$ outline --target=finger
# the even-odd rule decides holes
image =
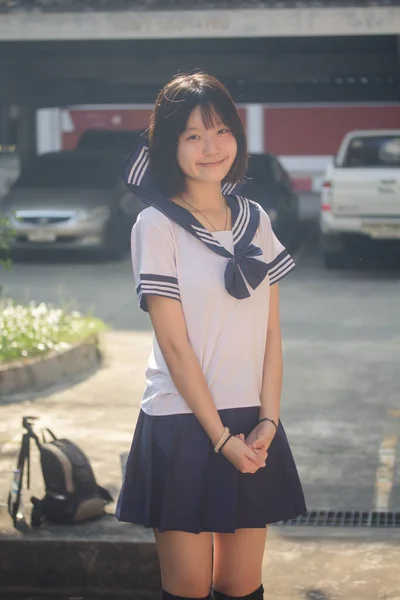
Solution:
[[[249,460],[245,462],[244,468],[244,472],[248,473],[253,474],[260,468],[260,466],[256,464]]]
[[[263,452],[258,455],[259,457],[258,463],[257,464],[259,468],[264,468],[266,465],[266,454]]]
[[[267,451],[263,450],[261,451],[259,451],[260,460],[262,464],[263,468],[264,467],[266,466],[266,462],[268,454]]]
[[[253,442],[253,447],[256,448],[262,448],[264,446],[265,442],[263,440],[259,439],[258,439]]]
[[[264,463],[264,459],[262,455],[258,453],[254,452],[251,452],[249,456],[248,454],[247,456],[251,462],[259,467],[263,465]]]
[[[257,452],[267,452],[269,447],[269,445],[265,443],[261,444],[256,445],[258,446],[254,446],[254,450]]]

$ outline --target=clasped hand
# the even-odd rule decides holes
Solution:
[[[273,438],[274,432],[266,421],[257,425],[246,438],[243,434],[232,437],[224,447],[222,452],[227,459],[242,473],[254,473],[260,468],[265,467],[268,454],[268,449]]]

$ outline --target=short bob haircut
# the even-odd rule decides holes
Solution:
[[[227,89],[215,78],[203,72],[197,72],[192,74],[178,74],[159,92],[151,119],[148,133],[149,143],[149,157],[151,173],[160,191],[169,197],[177,196],[185,191],[185,178],[177,162],[177,149],[180,136],[184,131],[190,115],[196,107],[200,107],[205,127],[210,128],[214,126],[214,121],[216,114],[230,130],[237,141],[237,154],[234,162],[224,182],[236,183],[244,177],[246,171],[248,159],[246,134],[233,100]]]

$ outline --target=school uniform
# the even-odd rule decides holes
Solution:
[[[131,241],[133,270],[140,307],[147,312],[147,295],[154,294],[171,298],[181,303],[189,339],[203,372],[222,422],[235,435],[241,433],[247,436],[258,423],[271,286],[288,274],[294,266],[292,258],[273,233],[269,217],[258,204],[237,194],[234,185],[222,188],[232,213],[232,231],[208,232],[188,210],[173,203],[156,189],[149,172],[147,147],[142,141],[127,160],[124,174],[128,187],[149,205],[139,216],[133,228]],[[242,474],[220,453],[215,453],[210,439],[173,382],[155,336],[146,372],[146,385],[116,511],[117,519],[165,531],[176,530],[197,533],[206,531],[232,533],[239,528],[264,528],[267,524],[296,517],[306,511],[304,496],[291,450],[281,421],[269,449],[266,465],[254,474]]]

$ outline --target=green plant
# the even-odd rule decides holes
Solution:
[[[18,304],[14,301],[4,298],[0,303],[0,363],[29,358],[34,356],[45,355],[50,352],[64,349],[73,344],[87,340],[96,334],[107,329],[105,323],[99,319],[89,316],[85,316],[76,311],[68,312],[62,309],[49,306],[44,303],[37,304],[31,301],[27,306]]]

